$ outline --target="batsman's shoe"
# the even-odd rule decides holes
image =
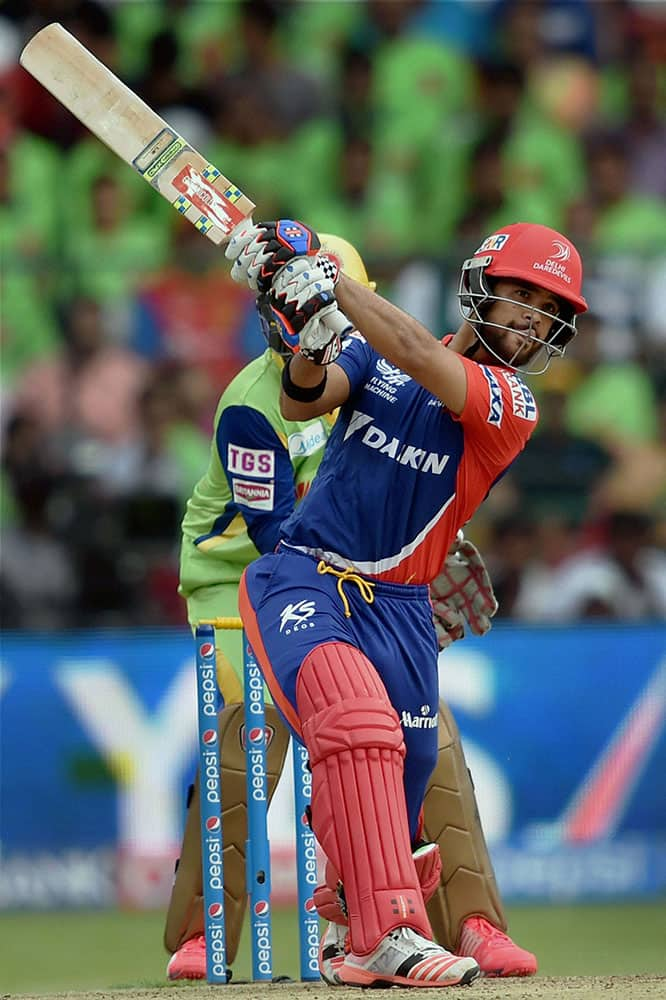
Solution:
[[[454,955],[410,928],[400,927],[390,932],[369,955],[359,956],[349,953],[338,967],[335,974],[343,985],[365,987],[390,987],[394,986],[431,988],[471,984],[480,974],[479,966],[473,958]]]
[[[319,967],[320,973],[325,982],[333,986],[341,986],[341,981],[337,975],[337,970],[344,960],[345,956],[345,942],[348,932],[348,927],[330,922],[321,938],[319,949]]]
[[[464,922],[460,943],[460,953],[474,958],[478,964],[484,977],[514,977],[535,975],[537,968],[537,959],[533,954],[515,944],[510,937],[490,923],[487,919],[478,916],[469,918]]]
[[[167,966],[167,976],[168,980],[195,979],[206,979],[206,948],[204,935],[200,934],[193,937],[184,943],[171,957]]]

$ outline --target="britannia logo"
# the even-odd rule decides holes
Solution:
[[[266,901],[258,901],[254,906],[254,912],[256,916],[261,917],[267,916],[269,909],[269,903]]]
[[[569,260],[570,256],[570,247],[563,242],[556,240],[552,242],[554,251],[551,255],[551,259],[565,261]]]
[[[208,908],[208,914],[210,918],[215,919],[221,917],[223,913],[223,904],[219,903],[212,903]]]
[[[215,744],[217,740],[217,732],[213,729],[209,729],[204,731],[202,735],[202,743],[207,746],[211,746]]]
[[[206,821],[206,827],[209,832],[216,832],[220,830],[221,826],[221,821],[219,816],[211,816]]]
[[[215,652],[215,644],[208,642],[201,644],[200,649],[200,654],[202,658],[206,659],[210,659],[214,656]]]

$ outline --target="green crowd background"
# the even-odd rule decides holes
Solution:
[[[176,593],[180,518],[191,488],[206,466],[215,403],[232,376],[263,347],[250,293],[231,282],[224,256],[78,123],[17,65],[21,46],[44,24],[58,19],[257,203],[257,218],[293,217],[352,241],[380,290],[440,335],[459,325],[456,291],[460,264],[488,233],[514,221],[540,222],[562,230],[578,245],[586,264],[585,294],[591,307],[565,360],[533,383],[543,417],[537,435],[467,529],[487,558],[504,617],[525,621],[666,619],[666,16],[663,5],[642,0],[370,0],[363,2],[232,0],[82,0],[6,0],[0,8],[0,370],[2,452],[0,601],[3,627],[47,629],[83,626],[185,623],[184,606]]]

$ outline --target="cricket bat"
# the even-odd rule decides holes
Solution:
[[[217,245],[223,244],[236,224],[251,215],[256,206],[240,189],[199,153],[60,24],[52,23],[40,30],[25,46],[20,57],[20,64],[111,150],[130,165],[201,232]]]

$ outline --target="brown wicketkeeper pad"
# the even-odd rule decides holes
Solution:
[[[424,806],[424,832],[426,840],[437,842],[441,851],[442,871],[440,885],[426,907],[436,941],[455,953],[465,918],[474,915],[481,915],[506,932],[507,924],[481,824],[472,781],[465,759],[457,725],[448,707],[440,700],[438,728],[438,761],[427,788]]]
[[[224,878],[227,964],[232,964],[237,953],[247,901],[245,866],[245,844],[247,836],[247,822],[244,738],[244,706],[240,704],[226,706],[219,714],[218,725],[222,766],[221,777]],[[198,776],[189,803],[182,847],[166,918],[164,941],[167,951],[174,953],[189,939],[204,932],[199,790]],[[283,768],[289,737],[273,706],[266,705],[266,724],[271,732],[267,753],[269,803],[273,795]]]

